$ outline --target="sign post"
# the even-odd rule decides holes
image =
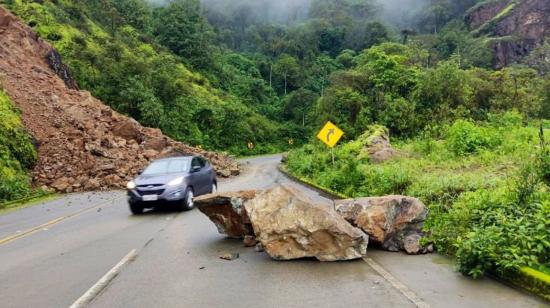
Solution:
[[[335,161],[334,148],[337,144],[344,134],[344,132],[339,128],[330,121],[325,124],[325,125],[316,137],[324,143],[331,149],[331,153],[333,166],[335,165]]]

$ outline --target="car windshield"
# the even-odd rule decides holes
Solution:
[[[156,161],[150,164],[145,170],[142,174],[145,175],[159,175],[166,174],[181,173],[189,171],[190,159],[177,159]]]

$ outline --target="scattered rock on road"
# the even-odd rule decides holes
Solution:
[[[262,247],[264,246],[259,242],[255,245],[255,251],[258,252],[263,252],[266,250]]]
[[[231,261],[236,259],[239,258],[239,253],[224,252],[218,257],[221,259]]]
[[[380,244],[382,248],[391,251],[396,251],[403,250],[410,254],[426,253],[428,249],[421,246],[420,240],[424,234],[422,230],[428,211],[427,207],[419,200],[415,198],[403,196],[387,196],[383,197],[364,198],[353,200],[342,200],[337,202],[337,211],[348,221],[355,226],[359,227],[368,234],[372,243]]]
[[[298,191],[291,188],[281,186],[259,194],[253,199],[245,203],[246,210],[252,223],[257,240],[261,243],[266,252],[273,258],[279,260],[285,260],[314,257],[321,261],[328,261],[349,260],[363,257],[366,253],[368,241],[368,236],[361,230],[352,226],[341,217],[332,207],[309,202],[306,198],[300,195]]]
[[[232,238],[243,238],[247,236],[254,236],[253,228],[244,205],[244,203],[256,196],[257,191],[241,191],[243,192],[223,193],[212,194],[199,197],[195,199],[195,206],[211,220],[216,226],[220,234],[225,234]]]
[[[245,246],[246,247],[254,247],[256,246],[258,242],[255,236],[248,235],[244,237],[243,242]]]

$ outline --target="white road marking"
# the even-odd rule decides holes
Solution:
[[[87,307],[95,297],[97,297],[122,270],[125,266],[131,262],[137,257],[137,253],[136,249],[133,249],[117,264],[109,271],[84,294],[69,307],[72,308],[76,308]]]
[[[50,227],[70,218],[74,217],[97,208],[100,207],[104,207],[115,203],[123,199],[117,198],[119,199],[114,199],[89,208],[86,208],[66,216],[59,217],[42,225],[32,228],[28,230],[24,231],[19,230],[14,234],[5,238],[0,239],[0,245],[6,244],[11,242],[25,237],[36,233],[42,231],[48,231]]]
[[[411,290],[392,275],[381,266],[372,259],[368,257],[364,257],[363,260],[370,266],[380,275],[386,280],[396,289],[400,292],[415,305],[420,308],[431,308],[431,306],[425,302],[417,295]]]

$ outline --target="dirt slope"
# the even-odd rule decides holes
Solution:
[[[179,154],[199,154],[209,159],[214,165],[221,176],[238,175],[239,171],[236,161],[224,155],[200,150],[175,141],[163,135],[160,130],[141,127],[135,120],[119,114],[96,99],[88,92],[78,90],[67,69],[60,61],[57,53],[51,45],[41,39],[27,26],[22,23],[12,14],[0,6],[0,85],[8,94],[20,109],[24,123],[36,140],[39,156],[38,162],[31,175],[36,186],[44,186],[64,192],[113,188],[121,188],[151,160],[161,156],[171,156]]]

